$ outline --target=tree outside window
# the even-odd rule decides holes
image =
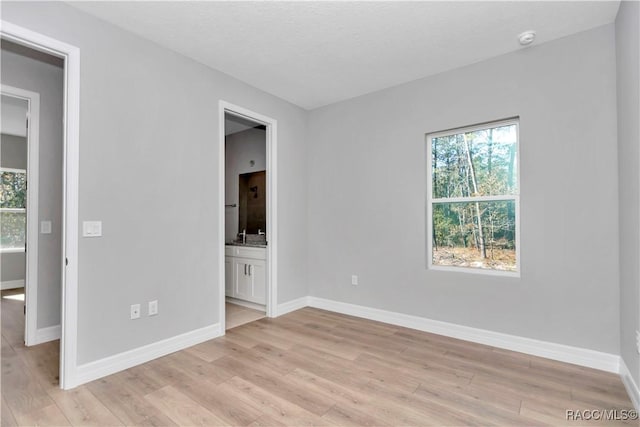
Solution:
[[[0,169],[0,248],[3,252],[10,251],[24,251],[25,246],[26,228],[26,196],[27,192],[26,179],[26,171],[19,169]]]

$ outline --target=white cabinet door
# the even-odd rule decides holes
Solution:
[[[252,289],[251,277],[249,274],[249,265],[252,260],[240,258],[234,258],[233,262],[234,282],[233,297],[240,299],[251,301]]]
[[[259,304],[266,304],[266,261],[253,259],[233,257],[233,271],[234,275],[233,282],[233,293],[229,296]]]
[[[225,295],[231,297],[233,297],[234,269],[233,264],[233,258],[229,257],[225,257]]]
[[[265,261],[259,260],[251,260],[250,274],[252,285],[252,302],[260,304],[266,304],[266,265]]]

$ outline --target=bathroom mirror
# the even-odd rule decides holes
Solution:
[[[238,233],[242,233],[245,229],[247,234],[253,234],[264,233],[266,229],[266,171],[259,171],[257,172],[239,174],[239,222]]]

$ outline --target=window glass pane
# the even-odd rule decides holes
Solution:
[[[449,203],[433,203],[433,227],[432,264],[438,266],[451,266],[508,271],[516,271],[516,216],[515,201],[506,201]]]
[[[19,212],[11,211],[0,211],[0,246],[2,249],[13,248],[23,249],[25,244],[26,216],[26,212],[24,211]]]
[[[464,197],[502,195],[513,195],[518,193],[517,170],[517,133],[516,124],[508,125],[432,138],[432,198]]]
[[[0,208],[26,208],[26,172],[0,171]]]

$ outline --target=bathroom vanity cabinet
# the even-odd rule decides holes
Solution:
[[[225,290],[226,296],[262,305],[266,304],[266,248],[258,247],[234,246],[225,246]]]

